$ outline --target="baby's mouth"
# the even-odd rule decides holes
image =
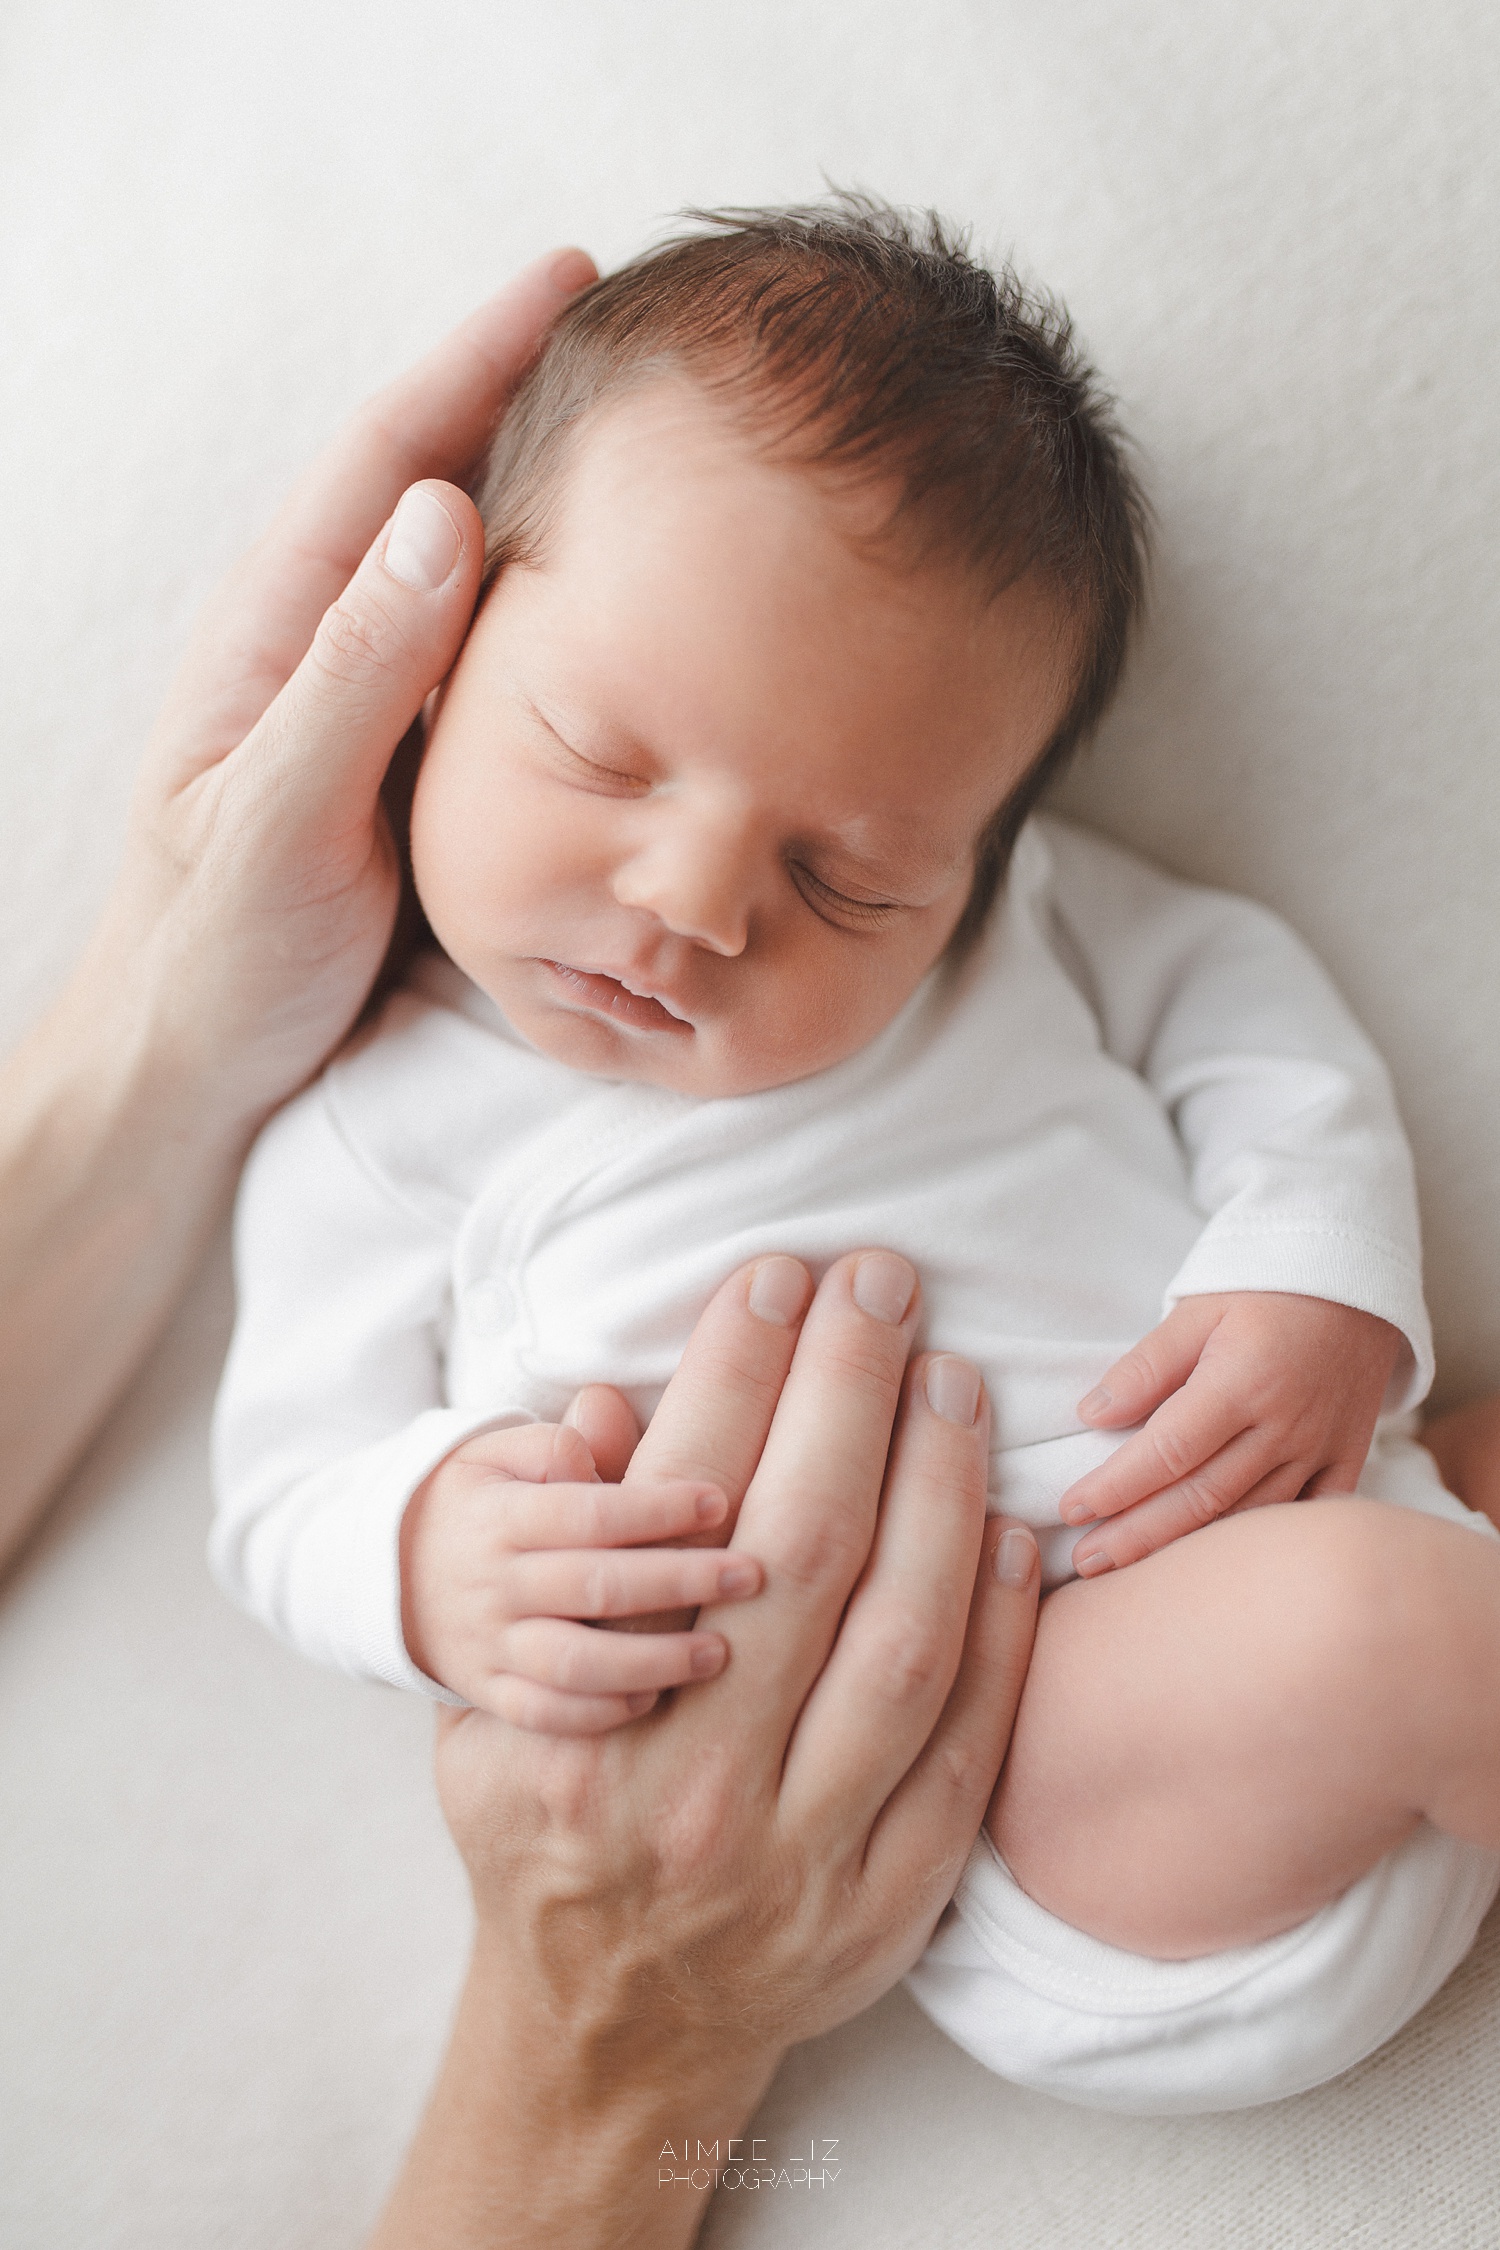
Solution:
[[[636,991],[611,974],[583,970],[558,961],[543,959],[540,964],[563,989],[563,1004],[580,1007],[633,1029],[691,1035],[694,1025],[652,994]]]

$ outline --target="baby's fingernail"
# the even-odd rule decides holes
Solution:
[[[704,1643],[694,1647],[690,1661],[692,1675],[697,1678],[711,1677],[722,1670],[728,1652],[723,1643]]]
[[[720,1594],[735,1595],[751,1592],[758,1583],[758,1571],[751,1562],[738,1561],[729,1563],[721,1568],[718,1583]]]
[[[1083,1417],[1103,1412],[1114,1403],[1111,1394],[1104,1386],[1095,1386],[1079,1404],[1077,1411]]]
[[[1111,1559],[1103,1550],[1089,1550],[1083,1553],[1075,1549],[1072,1559],[1073,1567],[1080,1577],[1086,1578],[1106,1573],[1115,1567]]]
[[[892,1253],[876,1252],[865,1255],[858,1261],[853,1276],[852,1293],[857,1306],[887,1325],[900,1325],[909,1309],[916,1286],[916,1272],[906,1260]]]
[[[1059,1512],[1063,1521],[1070,1525],[1080,1525],[1092,1520],[1092,1512],[1088,1504],[1064,1499],[1059,1506]]]
[[[1012,1526],[1005,1530],[995,1548],[993,1562],[995,1575],[1001,1584],[1014,1588],[1023,1588],[1029,1583],[1038,1561],[1037,1543],[1031,1531],[1023,1526]]]
[[[727,1513],[728,1504],[724,1495],[716,1490],[698,1493],[695,1502],[695,1515],[698,1522],[706,1525],[719,1523]]]
[[[628,1695],[625,1700],[627,1708],[632,1716],[642,1715],[652,1707],[657,1700],[656,1693],[652,1691],[644,1691]]]
[[[808,1272],[797,1260],[786,1256],[773,1256],[760,1261],[753,1274],[747,1300],[750,1311],[757,1317],[771,1324],[786,1327],[796,1321],[805,1309],[810,1287]]]
[[[418,485],[405,492],[396,510],[384,555],[384,567],[402,583],[418,591],[434,591],[444,583],[456,562],[462,544],[459,531],[447,509],[430,493]]]
[[[941,1418],[961,1427],[972,1427],[977,1417],[981,1395],[981,1381],[978,1371],[967,1361],[951,1355],[942,1355],[929,1362],[925,1378],[925,1392],[929,1406]]]

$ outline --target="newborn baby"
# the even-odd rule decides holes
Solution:
[[[581,1384],[610,1381],[648,1418],[713,1288],[749,1258],[770,1319],[788,1251],[819,1268],[862,1243],[904,1254],[920,1272],[935,1409],[972,1423],[977,1362],[993,1403],[992,1501],[1038,1526],[1048,1585],[1124,1570],[1101,1638],[1147,1688],[1199,1616],[1195,1573],[1235,1567],[1233,1535],[1170,1543],[1228,1510],[1352,1490],[1482,1531],[1399,1424],[1432,1373],[1410,1167],[1381,1064],[1297,940],[1258,907],[1178,883],[1031,806],[1112,695],[1142,585],[1142,510],[1108,416],[1058,317],[891,214],[848,202],[816,213],[741,214],[638,261],[571,307],[499,432],[482,492],[488,585],[462,656],[433,709],[410,825],[413,879],[440,946],[320,1081],[272,1122],[250,1162],[237,1223],[240,1317],[218,1414],[215,1570],[236,1598],[312,1656],[556,1731],[618,1725],[725,1660],[710,1626],[607,1634],[596,1623],[745,1597],[761,1582],[710,1490],[544,1483],[571,1451],[552,1428]],[[912,1986],[939,2023],[1004,2074],[1085,2101],[1163,2110],[1272,2099],[1344,2067],[1398,2027],[1461,1958],[1500,1879],[1500,1824],[1464,1788],[1417,1798],[1393,1761],[1385,1799],[1247,1867],[1276,1821],[1280,1745],[1309,1727],[1295,1688],[1228,1644],[1197,1677],[1191,1723],[1127,1745],[1164,1804],[1159,1853],[1101,1875],[1086,1801],[1091,1701],[1117,1692],[1084,1643],[1063,1695],[1035,1671],[1005,1792]],[[1494,1540],[1440,1538],[1429,1630],[1445,1641],[1442,1573],[1500,1605]],[[1430,1713],[1433,1742],[1470,1744],[1470,1782],[1496,1747],[1458,1688]],[[906,1317],[911,1275],[872,1247],[857,1283],[877,1318]],[[1243,1583],[1243,1631],[1274,1636],[1289,1592],[1271,1576]],[[1334,1651],[1335,1692],[1358,1703],[1383,1642]],[[1234,1802],[1177,1847],[1234,1751]],[[1389,1514],[1361,1500],[1333,1513],[1344,1540]],[[1341,1803],[1343,1739],[1330,1721],[1326,1791]]]

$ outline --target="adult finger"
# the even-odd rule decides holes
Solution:
[[[201,733],[209,722],[223,749],[243,738],[299,663],[325,610],[337,599],[408,484],[427,478],[463,483],[557,313],[596,275],[584,252],[568,248],[536,261],[463,322],[418,364],[374,396],[301,478],[268,529],[206,609],[169,703],[168,716]]]
[[[624,1479],[641,1435],[640,1425],[625,1395],[610,1385],[587,1385],[576,1394],[563,1417],[564,1425],[576,1430],[587,1445],[600,1477],[607,1483],[618,1484]]]
[[[788,1750],[780,1799],[784,1816],[802,1825],[820,1815],[842,1831],[853,1820],[868,1826],[926,1743],[957,1675],[984,1525],[990,1414],[977,1368],[949,1354],[915,1361],[906,1378],[874,1545],[826,1666],[809,1696]]]
[[[303,558],[315,553],[350,571],[403,488],[420,478],[462,479],[470,471],[559,312],[598,275],[592,259],[578,248],[565,248],[536,260],[466,318],[421,360],[371,397],[293,489],[270,531],[266,565],[275,568],[278,543]]]
[[[637,1450],[631,1476],[701,1481],[725,1491],[734,1513],[761,1457],[793,1358],[812,1287],[808,1271],[795,1259],[774,1254],[740,1270],[719,1290],[698,1321],[682,1359]]]
[[[991,1801],[1010,1738],[1032,1651],[1041,1578],[1035,1536],[1022,1524],[997,1517],[986,1526],[957,1677],[925,1746],[876,1819],[865,1854],[864,1873],[868,1894],[924,1907],[931,1919],[914,1927],[909,1960],[916,1960],[940,1912],[951,1897]]]
[[[1200,1474],[1112,1519],[1080,1540],[1072,1555],[1073,1566],[1080,1577],[1090,1577],[1136,1562],[1225,1515],[1250,1508],[1298,1499],[1308,1472],[1304,1463],[1279,1463],[1265,1472],[1263,1444],[1252,1431],[1242,1447],[1231,1447],[1222,1460],[1211,1461]]]
[[[895,1412],[919,1303],[917,1276],[906,1260],[884,1250],[847,1255],[831,1267],[818,1288],[731,1544],[764,1562],[767,1586],[758,1601],[742,1610],[705,1612],[700,1621],[722,1630],[758,1687],[754,1710],[725,1704],[718,1689],[713,1723],[769,1741],[776,1735],[778,1760],[809,1686],[824,1665],[846,1603],[870,1553]]]
[[[410,488],[338,600],[324,614],[305,656],[264,717],[221,768],[230,786],[274,805],[279,821],[341,840],[368,820],[392,752],[456,656],[472,612],[482,565],[482,529],[472,501],[450,484],[426,483]]]

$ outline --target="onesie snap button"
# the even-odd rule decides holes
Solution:
[[[507,1324],[513,1305],[512,1293],[503,1282],[492,1279],[478,1282],[466,1291],[464,1299],[465,1324],[474,1332],[483,1335],[492,1335],[500,1332]]]

